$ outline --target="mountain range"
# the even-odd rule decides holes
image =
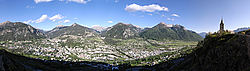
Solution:
[[[198,33],[201,37],[206,38],[204,37],[208,34],[205,32],[200,32],[202,33]]]
[[[247,30],[243,31],[238,33],[240,34],[216,34],[218,33],[208,35],[204,40],[199,42],[196,48],[191,52],[193,53],[188,54],[184,57],[182,57],[167,61],[156,65],[150,66],[133,66],[126,64],[116,66],[118,67],[103,63],[91,62],[69,62],[63,61],[47,60],[43,60],[31,58],[26,57],[11,53],[5,50],[0,49],[0,69],[3,70],[11,71],[20,70],[53,70],[91,70],[89,71],[96,70],[112,70],[116,68],[119,70],[126,70],[147,71],[249,71],[250,69],[249,64],[250,66],[250,56],[249,52],[250,46],[249,47],[250,34],[250,30]]]
[[[239,28],[235,30],[234,31],[234,32],[238,32],[250,29],[250,27],[242,27],[244,28]]]
[[[126,39],[137,38],[137,37],[146,39],[161,40],[175,40],[194,41],[198,41],[202,39],[203,38],[193,31],[185,29],[185,27],[180,25],[176,25],[161,23],[151,28],[147,28],[143,29],[138,27],[131,24],[129,24],[119,23],[111,27],[109,27],[105,29],[102,28],[102,32],[101,30],[96,30],[91,28],[85,27],[75,23],[70,26],[58,26],[49,31],[43,31],[39,29],[36,29],[29,25],[24,23],[19,22],[15,22],[15,23],[7,21],[8,22],[1,23],[0,28],[0,32],[2,37],[7,37],[0,40],[27,40],[41,38],[46,38],[44,37],[50,38],[54,38],[59,36],[68,35],[74,35],[88,37],[103,37],[107,38]]]

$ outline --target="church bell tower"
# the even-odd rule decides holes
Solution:
[[[220,24],[220,28],[219,32],[222,33],[224,32],[224,22],[222,18]]]

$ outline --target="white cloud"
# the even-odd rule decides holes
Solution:
[[[113,21],[106,21],[109,23],[113,23]]]
[[[78,20],[78,18],[74,18],[74,20]]]
[[[49,19],[53,21],[59,20],[64,18],[62,15],[58,14],[50,18]]]
[[[69,20],[64,20],[64,23],[69,23],[71,21]]]
[[[49,2],[54,0],[34,0],[36,4],[37,3],[44,2]]]
[[[66,1],[73,2],[85,4],[91,0],[68,0]]]
[[[165,15],[161,15],[161,17],[167,17]]]
[[[181,17],[180,16],[176,14],[172,14],[171,16],[177,17]]]
[[[167,18],[168,21],[174,21],[176,19],[171,18]]]
[[[27,5],[26,8],[34,8],[36,7],[32,6]]]
[[[22,22],[28,24],[30,23],[33,23],[33,21],[31,20],[29,20],[27,21]]]
[[[39,23],[44,21],[49,17],[46,15],[42,15],[39,19],[35,20],[35,23]]]
[[[154,14],[147,14],[151,16]]]
[[[119,2],[119,0],[115,0],[115,3]]]
[[[162,11],[168,11],[168,8],[166,7],[162,7],[156,4],[142,6],[135,4],[130,4],[132,5],[127,5],[125,9],[126,11],[131,12],[141,11],[144,12],[149,12]]]

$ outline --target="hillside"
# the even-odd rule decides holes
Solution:
[[[29,58],[22,56],[10,53],[8,51],[1,49],[0,50],[0,70],[3,71],[17,71],[15,70],[24,71],[73,71],[80,71],[78,70],[85,71],[95,71],[106,70],[110,70],[110,66],[109,68],[108,64],[97,62],[69,62],[65,61],[47,60],[43,60],[31,58]]]
[[[202,39],[203,38],[196,33],[192,31],[188,30],[186,30],[183,26],[179,25],[171,25],[163,23],[161,23],[157,25],[152,28],[151,28],[140,33],[140,36],[143,38],[149,39],[160,40],[178,40],[193,41],[198,41]]]
[[[13,40],[28,40],[35,39],[44,38],[45,36],[44,34],[37,29],[36,29],[29,25],[24,23],[18,22],[13,22],[5,21],[7,22],[0,23],[0,41]]]
[[[173,67],[171,68],[175,71],[187,70],[192,71],[249,71],[250,69],[250,50],[249,52],[250,48],[250,37],[249,35],[237,34],[226,34],[222,36],[214,34],[206,37],[204,41],[199,43],[198,45],[198,49],[191,54],[185,58],[185,60],[177,64]]]
[[[60,26],[53,29],[47,32],[46,33],[49,38],[52,38],[65,35],[75,35],[88,37],[91,36],[97,36],[98,35],[96,31],[87,27],[85,27],[75,23],[75,24],[70,25],[72,26]]]

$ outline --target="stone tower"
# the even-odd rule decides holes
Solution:
[[[220,24],[220,28],[219,32],[222,33],[224,32],[224,23],[222,18]]]

